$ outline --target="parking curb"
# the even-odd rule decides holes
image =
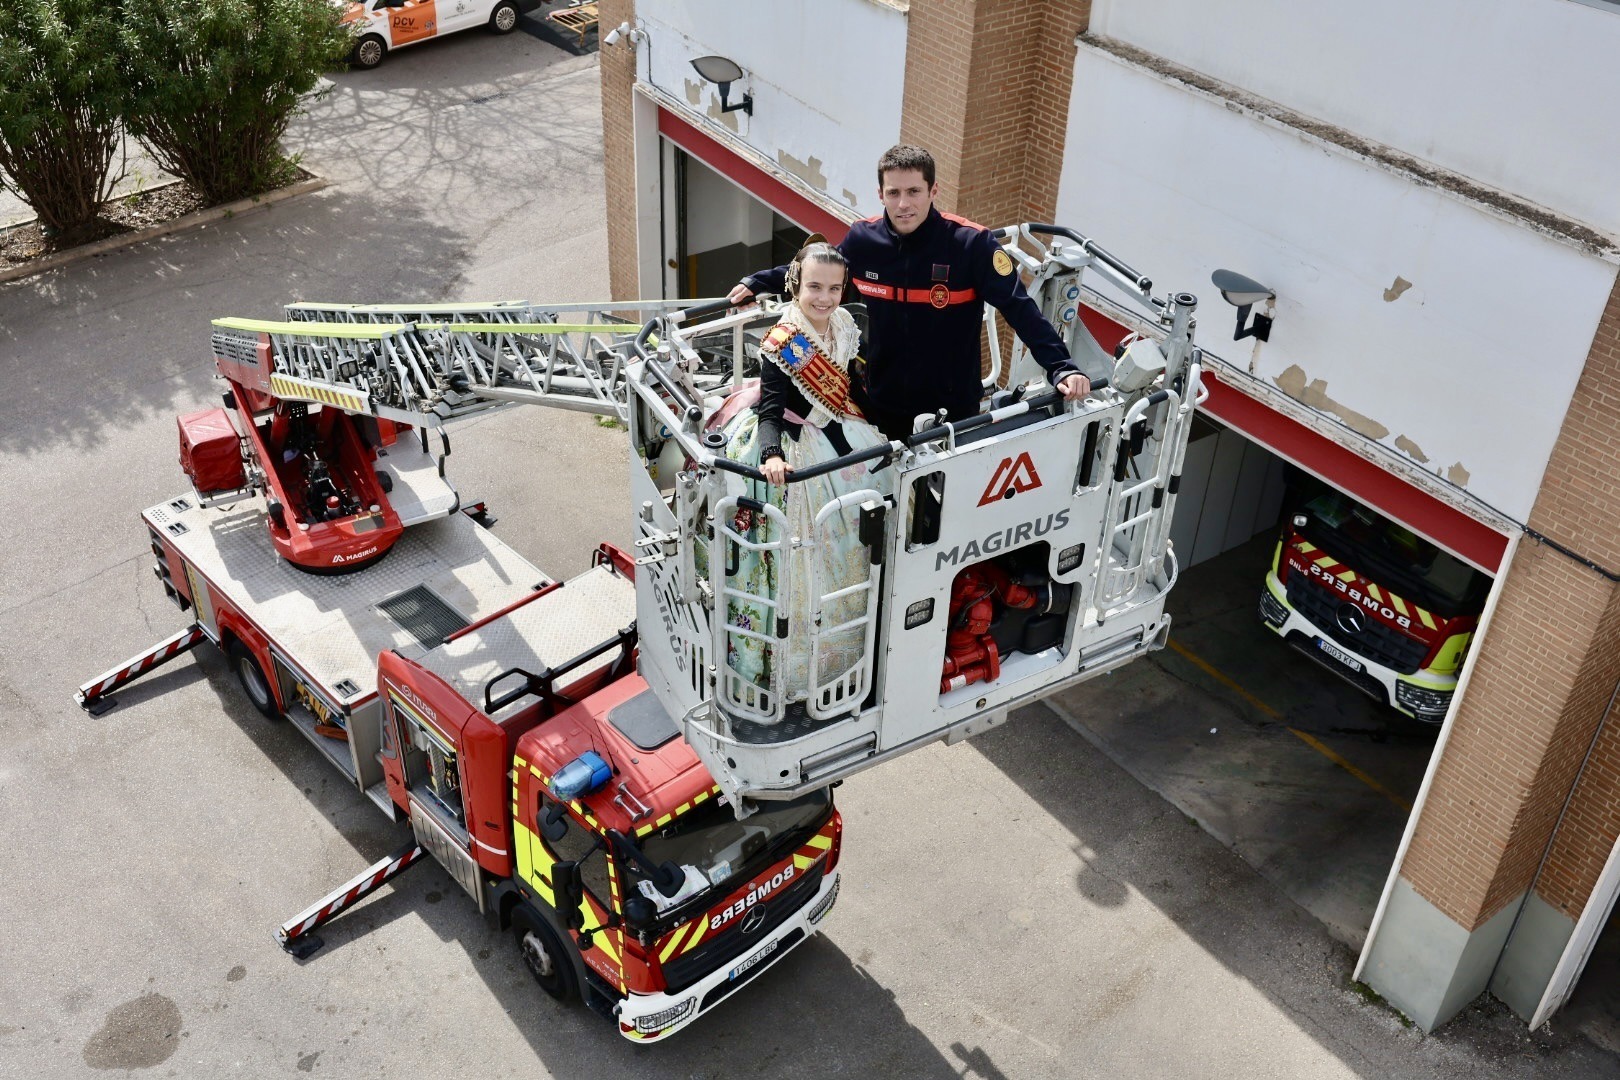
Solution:
[[[0,285],[64,267],[85,259],[217,221],[263,209],[295,196],[319,190],[331,184],[326,177],[312,176],[305,180],[267,193],[196,211],[157,225],[93,242],[0,272]]]

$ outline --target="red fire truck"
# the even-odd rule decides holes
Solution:
[[[655,315],[639,327],[614,317],[625,305],[288,305],[283,322],[217,319],[212,340],[225,406],[180,418],[181,461],[192,490],[143,513],[160,584],[194,624],[79,689],[80,704],[100,712],[117,687],[206,640],[225,653],[248,699],[267,716],[286,719],[387,816],[408,824],[413,840],[283,925],[277,936],[291,952],[319,948],[318,927],[430,854],[493,922],[514,932],[525,961],[546,993],[582,998],[632,1040],[657,1041],[687,1025],[814,934],[838,898],[841,825],[831,792],[844,777],[941,739],[956,742],[1000,724],[1011,709],[1162,647],[1170,623],[1162,608],[1177,571],[1167,531],[1200,384],[1190,293],[1153,297],[1150,281],[1069,229],[1030,224],[1003,230],[1004,249],[1094,376],[1095,393],[1078,403],[1049,392],[1000,391],[986,412],[956,424],[924,415],[911,436],[799,470],[790,485],[836,469],[860,480],[791,531],[757,469],[724,455],[727,436],[709,421],[749,391],[745,357],[774,313],[638,304]],[[517,402],[610,415],[626,422],[636,557],[603,544],[586,574],[557,583],[488,531],[482,505],[465,507],[444,476],[452,421]],[[1076,315],[1084,270],[1116,286],[1160,328],[1113,360],[1100,350]],[[774,595],[751,593],[742,569],[747,551],[778,560]],[[835,578],[817,555],[835,527],[859,546]],[[790,700],[778,649],[811,657],[808,688]],[[772,661],[760,677],[738,670],[742,636]],[[731,616],[744,602],[773,611],[758,623]],[[1011,376],[1039,374],[1032,358],[1014,352]]]
[[[1282,531],[1260,600],[1261,621],[1290,644],[1369,695],[1422,722],[1439,723],[1446,714],[1490,585],[1490,579],[1464,562],[1308,474],[1291,471]]]

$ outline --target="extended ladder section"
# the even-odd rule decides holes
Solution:
[[[482,304],[362,305],[299,303],[286,306],[284,321],[222,319],[214,321],[213,346],[222,371],[247,387],[286,400],[303,400],[409,424],[436,424],[507,403],[529,403],[626,418],[625,367],[640,325],[625,321],[622,312],[653,314],[676,307],[674,303],[633,301],[623,305],[562,305],[544,308],[508,301]]]
[[[637,579],[642,672],[725,792],[747,813],[756,801],[792,798],[941,738],[953,742],[995,726],[1011,710],[1163,647],[1170,626],[1163,604],[1178,572],[1168,537],[1183,456],[1200,389],[1200,360],[1191,340],[1196,299],[1187,293],[1157,299],[1148,280],[1077,233],[1027,224],[1002,231],[1005,250],[1024,268],[1033,294],[1095,384],[1087,399],[1069,404],[1032,377],[1042,374],[1020,345],[1007,366],[1013,378],[1032,380],[1028,394],[997,392],[985,413],[961,423],[930,425],[909,438],[790,477],[788,498],[731,457],[714,403],[683,389],[704,341],[767,327],[770,314],[739,312],[695,324],[665,319],[639,336],[629,374],[632,475],[641,556]],[[1140,329],[1115,358],[1102,350],[1077,318],[1085,273],[1130,301]],[[811,473],[841,477],[831,489]]]

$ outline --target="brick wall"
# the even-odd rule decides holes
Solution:
[[[1620,586],[1553,549],[1526,536],[1507,574],[1492,625],[1473,658],[1474,672],[1401,871],[1418,892],[1462,926],[1474,930],[1532,884],[1545,856],[1550,856],[1538,887],[1544,899],[1574,914],[1582,907],[1620,825],[1620,736],[1610,729],[1584,775],[1579,772],[1620,676]],[[1605,310],[1530,519],[1534,530],[1604,566],[1620,569],[1620,291],[1618,284]],[[1548,845],[1567,800],[1570,810],[1550,851]],[[1579,774],[1582,781],[1572,801],[1569,793]]]
[[[633,122],[633,89],[638,51],[624,38],[617,45],[599,47],[603,136],[604,177],[611,297],[619,301],[639,297]],[[602,36],[622,22],[634,20],[634,0],[601,0],[598,10]]]
[[[1023,221],[1053,220],[1064,149],[1075,58],[1074,39],[1088,24],[1092,0],[1055,0],[1042,4],[1008,3],[995,0],[930,0],[910,6],[900,140],[929,149],[938,165],[938,208],[992,227]],[[1006,356],[1015,338],[998,314],[998,334]],[[982,339],[983,372],[989,372],[988,335]]]
[[[1090,0],[1053,0],[1044,4],[1005,3],[994,0],[930,0],[910,6],[901,139],[930,149],[939,165],[940,208],[991,225],[1027,220],[1049,220],[1054,211],[1063,152],[1075,56],[1074,39],[1089,22]]]

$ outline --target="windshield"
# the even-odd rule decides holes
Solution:
[[[1312,477],[1296,476],[1294,506],[1309,519],[1301,534],[1339,560],[1369,579],[1446,618],[1475,613],[1481,608],[1491,579],[1414,533]]]
[[[745,820],[736,820],[729,805],[714,799],[682,816],[664,831],[640,840],[642,852],[653,864],[672,862],[686,871],[687,883],[676,903],[705,888],[722,886],[732,879],[750,875],[802,843],[826,822],[831,806],[831,790],[823,789],[788,802],[759,802],[759,809]],[[663,906],[672,902],[658,895],[635,866],[630,867],[631,886]]]

